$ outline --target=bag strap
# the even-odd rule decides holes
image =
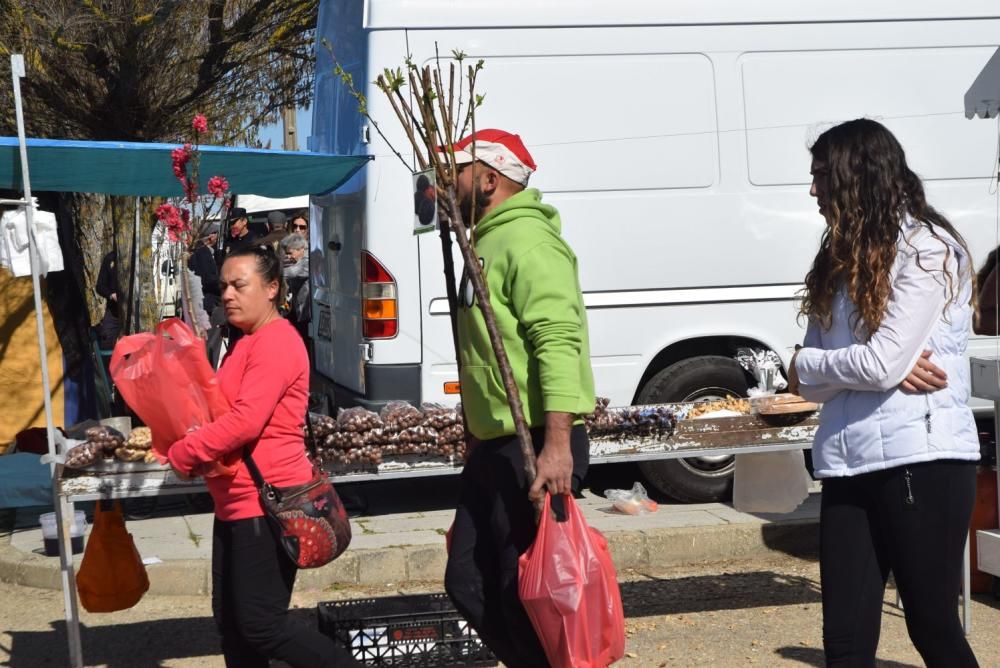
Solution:
[[[257,489],[259,490],[263,489],[266,484],[260,471],[249,452],[248,448],[244,448],[242,452],[242,460],[245,463]]]

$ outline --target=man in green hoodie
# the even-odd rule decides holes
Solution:
[[[462,488],[453,527],[445,584],[454,604],[503,663],[517,668],[549,665],[518,595],[518,557],[533,543],[536,531],[534,502],[552,493],[554,510],[561,515],[562,496],[578,489],[589,463],[589,445],[581,416],[593,411],[595,403],[586,318],[575,256],[560,234],[560,216],[554,207],[543,203],[540,191],[526,187],[536,165],[518,136],[499,130],[482,130],[454,145],[459,171],[457,189],[464,221],[473,221],[473,245],[482,264],[494,312],[524,408],[537,456],[537,476],[533,484],[525,479],[522,456],[496,359],[468,277],[463,275],[459,291],[459,346],[461,393],[468,430],[476,440],[462,474]]]

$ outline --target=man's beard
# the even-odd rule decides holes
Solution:
[[[460,212],[462,216],[463,224],[469,227],[473,222],[473,195],[466,195],[459,203]],[[479,188],[474,188],[475,206],[475,221],[479,221],[483,217],[483,213],[490,202],[490,197],[482,192]]]

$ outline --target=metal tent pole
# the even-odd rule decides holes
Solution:
[[[30,184],[20,85],[20,78],[25,76],[24,60],[22,54],[11,54],[11,62],[15,108],[20,154],[26,222],[29,244],[29,257],[32,276],[37,332],[39,346],[48,449],[50,457],[56,457],[56,440],[52,414],[50,381],[47,360],[47,349],[42,309],[39,269],[39,258],[33,218],[34,208]],[[58,539],[70,659],[70,665],[74,668],[82,668],[83,664],[75,581],[69,537],[73,514],[70,505],[59,492],[56,463],[51,460],[50,465],[53,499],[56,514]]]

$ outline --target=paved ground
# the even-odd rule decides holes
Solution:
[[[682,505],[664,502],[657,514],[635,517],[616,514],[599,494],[607,486],[630,488],[635,468],[610,468],[594,479],[580,503],[589,522],[606,533],[621,577],[628,638],[625,666],[823,666],[817,555],[818,494],[789,516],[757,516],[740,513],[725,504]],[[128,522],[143,558],[162,562],[148,565],[152,590],[134,609],[107,615],[82,614],[86,665],[113,667],[222,667],[207,598],[211,516],[180,497],[159,499],[156,509],[130,502],[131,512],[152,517]],[[450,524],[457,480],[440,478],[341,487],[342,496],[367,509],[367,515],[353,519],[355,538],[349,551],[333,565],[301,574],[294,598],[300,623],[314,624],[317,601],[440,591],[444,563],[444,532]],[[20,512],[14,529],[0,537],[0,665],[28,668],[66,665],[66,636],[57,559],[41,556],[41,538],[34,512]],[[886,596],[880,666],[922,666],[908,639],[891,589]],[[992,630],[1000,626],[1000,612],[992,597],[980,597],[974,605],[972,642],[983,666],[1000,666],[1000,644]]]
[[[700,666],[719,668],[746,666],[823,666],[817,563],[811,559],[775,554],[769,557],[621,574],[626,615],[627,655],[621,666],[682,668]],[[106,615],[84,615],[83,642],[87,665],[114,668],[222,668],[207,598],[202,596],[147,596],[132,610]],[[0,665],[21,668],[67,665],[61,593],[0,583]],[[885,668],[914,668],[924,665],[909,643],[900,611],[893,606],[894,591],[887,591],[878,666]],[[977,597],[973,610],[973,632],[970,640],[982,666],[1000,666],[1000,640],[994,630],[1000,626],[1000,610],[992,597]],[[433,590],[434,584],[405,586],[341,587],[325,591],[305,591],[295,594],[296,614],[303,624],[315,624],[313,612],[317,601]]]
[[[818,495],[814,495],[795,512],[785,515],[752,515],[738,512],[726,504],[685,505],[662,502],[659,512],[638,516],[622,515],[593,490],[602,490],[595,484],[578,501],[589,523],[606,534],[618,568],[658,568],[766,554],[773,549],[792,551],[808,550],[815,544]],[[352,519],[354,537],[349,550],[333,564],[300,574],[301,589],[321,589],[336,585],[368,585],[386,583],[441,582],[445,564],[444,535],[454,517],[449,505],[457,482],[452,478],[369,485],[367,489],[345,489],[345,498],[361,498],[368,514]],[[212,513],[196,512],[182,497],[162,497],[154,510],[132,500],[127,508],[141,515],[152,512],[150,519],[133,519],[127,523],[142,557],[147,560],[152,594],[199,595],[208,594],[212,527]],[[37,522],[38,511],[18,511],[15,530],[6,538],[0,536],[0,581],[43,588],[60,588],[58,559],[42,555],[42,537]],[[89,515],[93,506],[80,505]]]

